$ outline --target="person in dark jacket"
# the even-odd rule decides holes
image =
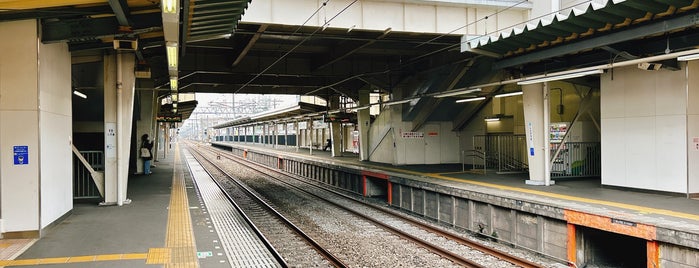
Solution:
[[[151,161],[153,158],[152,150],[153,146],[153,141],[148,140],[148,134],[143,134],[141,138],[141,143],[140,150],[139,150],[141,154],[140,156],[144,162],[144,174],[148,175],[152,174],[151,169],[150,171],[151,165]]]
[[[326,150],[331,148],[332,144],[331,139],[327,139],[327,142],[324,148],[323,147],[323,151],[327,151]]]

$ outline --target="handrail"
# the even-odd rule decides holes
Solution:
[[[472,158],[477,157],[484,161],[483,162],[483,174],[486,174],[487,166],[486,160],[487,160],[486,152],[478,150],[473,149],[471,150],[462,150],[462,172],[465,172],[465,161],[466,157],[471,157],[472,159],[472,164],[471,164],[474,170],[475,170],[475,160]],[[470,152],[470,154],[466,155],[465,152]]]
[[[373,147],[368,155],[368,157],[371,157],[376,150],[383,141],[388,134],[389,133],[391,133],[393,129],[392,127],[387,127],[385,131],[384,129],[384,133],[378,141]]]
[[[104,174],[94,170],[89,162],[85,159],[77,148],[73,145],[71,145],[74,154],[81,162],[90,173],[93,180],[94,181],[101,196],[104,197]]]

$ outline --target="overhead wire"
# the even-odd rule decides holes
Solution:
[[[455,44],[444,47],[437,50],[428,52],[424,54],[414,57],[404,62],[399,63],[397,66],[391,67],[383,71],[357,75],[351,77],[357,77],[369,75],[373,73],[389,73],[398,69],[400,69],[415,63],[420,59],[436,54],[458,47],[465,43],[481,38],[480,36],[468,39]],[[489,18],[489,16],[496,15],[505,11],[513,8],[525,2],[529,1],[524,0],[497,11],[491,15],[487,15],[476,21],[460,27],[450,32],[431,39],[416,46],[416,48],[434,41],[449,34]],[[557,13],[563,10],[572,8],[592,2],[594,0],[590,0],[583,2],[566,7],[560,9],[523,22],[517,23],[493,32],[500,32],[504,29],[512,28],[518,25],[525,24],[531,21],[537,20]],[[315,92],[319,90],[328,87],[324,86],[310,92]],[[341,81],[345,81],[349,79],[344,79]],[[336,85],[339,83],[335,83],[332,85]]]
[[[249,81],[241,86],[240,88],[233,92],[234,94],[245,88],[245,87],[251,83],[260,76],[266,72],[307,41],[317,33],[329,25],[329,23],[343,13],[350,7],[355,4],[359,0],[354,0],[332,17],[330,19],[325,21],[323,25],[319,27],[306,37],[284,54],[256,75]],[[300,25],[297,29],[292,35],[297,33],[303,26],[323,8],[325,7],[330,0],[326,0],[304,23],[305,24]]]

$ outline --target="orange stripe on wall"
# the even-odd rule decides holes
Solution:
[[[616,233],[654,241],[656,238],[656,230],[655,226],[648,225],[625,220],[590,214],[570,210],[566,210],[564,213],[565,220],[570,224],[579,225]]]

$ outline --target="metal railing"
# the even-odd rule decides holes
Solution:
[[[485,155],[486,169],[495,169],[498,173],[525,172],[528,170],[528,163],[526,151],[526,139],[524,135],[478,135],[473,137],[473,146],[474,150],[484,151]]]
[[[74,200],[85,199],[101,199],[102,195],[95,181],[101,179],[99,178],[95,178],[95,173],[101,173],[104,169],[104,153],[101,151],[79,151],[80,157],[74,154],[73,158],[74,180],[73,184]],[[85,163],[89,163],[90,167],[86,167]],[[103,176],[100,178],[103,180]]]
[[[551,178],[577,177],[588,177],[601,176],[601,147],[599,142],[568,142],[563,144],[558,156],[552,161],[551,170]],[[552,157],[555,153],[556,149],[559,144],[553,143],[550,147]]]
[[[481,174],[486,174],[486,155],[484,151],[478,150],[469,150],[461,152],[462,156],[462,172],[466,171],[466,159],[470,159],[471,171],[478,171],[483,173]]]

